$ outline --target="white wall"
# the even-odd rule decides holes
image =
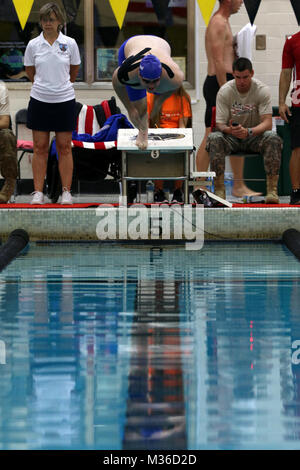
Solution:
[[[281,57],[286,35],[294,34],[300,30],[290,0],[262,0],[254,22],[257,27],[256,35],[266,35],[266,50],[255,50],[255,38],[253,42],[252,60],[256,78],[258,78],[270,87],[273,105],[278,105],[278,91],[279,77],[281,69]],[[206,74],[206,64],[207,64],[204,46],[205,23],[199,11],[199,19],[200,57],[200,74],[199,81],[202,94],[202,87]],[[201,95],[196,116],[194,112],[195,140],[196,144],[201,141],[204,130],[203,118],[205,105]],[[245,7],[243,4],[238,13],[231,16],[230,23],[234,35],[250,21]],[[219,4],[217,0],[214,11],[218,8]]]
[[[296,18],[289,0],[262,0],[254,23],[257,27],[257,34],[266,34],[266,50],[260,51],[255,49],[255,42],[254,40],[252,59],[256,77],[268,85],[271,89],[273,104],[278,105],[278,84],[281,67],[281,55],[286,35],[293,34],[300,30]],[[200,89],[200,99],[196,103],[196,89],[189,90],[193,101],[193,116],[194,138],[196,147],[200,144],[204,131],[204,113],[205,105],[202,95],[202,87],[206,74],[206,59],[204,45],[205,24],[197,5],[199,24],[198,36],[199,40],[199,71],[198,85]],[[111,85],[105,86],[97,84],[89,88],[76,85],[76,97],[78,101],[89,104],[95,104],[109,97],[114,94]],[[29,98],[30,84],[12,84],[9,87],[12,117],[18,109],[27,106]],[[249,20],[244,4],[238,13],[231,16],[230,21],[233,33],[236,34]],[[31,169],[28,159],[22,162],[22,176],[27,178],[31,177]],[[117,100],[122,112],[126,112],[119,101]],[[218,0],[216,0],[215,11],[219,4]]]
[[[270,87],[274,103],[278,104],[278,83],[281,66],[281,61],[282,51],[286,36],[298,32],[300,28],[297,23],[296,17],[292,8],[290,0],[262,0],[254,23],[257,27],[257,34],[266,34],[266,50],[255,50],[255,43],[253,49],[253,54],[252,58],[256,76]],[[244,4],[240,13],[232,16],[232,27],[235,32],[239,31],[240,27],[248,22],[248,16]]]

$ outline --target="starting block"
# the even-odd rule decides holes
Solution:
[[[189,185],[192,186],[211,186],[213,178],[216,176],[216,173],[211,171],[203,172],[191,171],[190,174],[190,178]],[[207,178],[207,180],[200,180],[202,181],[197,180],[197,178]]]
[[[197,186],[204,190],[205,191],[208,197],[212,200],[219,204],[230,208],[232,207],[232,203],[222,198],[217,196],[213,193],[207,190],[205,186],[210,186],[213,182],[208,180],[204,181],[202,180],[200,181],[196,179],[199,178],[207,178],[207,179],[211,178],[211,181],[216,175],[216,173],[212,171],[202,172],[192,171],[191,170],[190,175],[191,180],[189,181],[189,185],[193,186]],[[191,168],[193,168],[192,166],[191,164]]]
[[[138,133],[138,129],[119,129],[117,140],[117,148],[122,151],[122,195],[127,197],[127,182],[131,180],[183,180],[184,200],[186,204],[189,202],[189,190],[190,164],[189,157],[194,148],[193,143],[193,132],[191,128],[174,128],[168,129],[162,128],[148,129],[148,147],[144,150],[140,150],[135,143]]]

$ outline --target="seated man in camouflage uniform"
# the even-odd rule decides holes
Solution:
[[[0,193],[0,204],[8,202],[14,191],[17,175],[17,152],[16,137],[10,129],[10,121],[9,102],[7,89],[4,82],[0,81],[0,171],[2,176],[5,180],[4,184]]]
[[[214,183],[216,195],[225,199],[224,173],[225,167],[225,157],[233,152],[250,153],[261,153],[264,159],[264,164],[267,182],[267,191],[265,202],[269,204],[275,204],[279,203],[277,187],[280,168],[282,143],[280,138],[272,129],[272,113],[271,96],[268,87],[258,80],[253,78],[254,73],[251,61],[246,58],[238,58],[233,65],[233,71],[234,79],[223,85],[218,92],[216,103],[216,123],[217,131],[209,134],[206,148],[209,153],[211,170],[216,172]]]

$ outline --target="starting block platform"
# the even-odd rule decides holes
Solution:
[[[117,148],[122,151],[122,196],[127,197],[127,183],[131,180],[137,181],[148,180],[183,180],[184,203],[189,204],[189,186],[205,186],[211,183],[203,181],[199,182],[196,178],[211,178],[215,177],[215,172],[198,172],[194,171],[194,161],[191,162],[190,155],[194,152],[193,135],[193,130],[190,128],[149,128],[148,133],[148,146],[146,150],[140,150],[136,144],[136,140],[138,133],[138,129],[119,129],[117,140]],[[208,196],[225,206],[231,207],[232,205],[225,200],[216,196],[211,192]]]
[[[184,203],[188,203],[189,196],[190,158],[190,153],[194,151],[193,140],[193,132],[191,128],[183,129],[173,128],[175,129],[150,128],[148,132],[148,147],[144,150],[140,150],[135,143],[138,133],[138,129],[118,129],[117,148],[122,151],[122,195],[127,197],[127,182],[130,180],[183,180]]]

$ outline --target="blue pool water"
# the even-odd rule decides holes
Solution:
[[[283,245],[275,243],[218,243],[205,243],[199,252],[185,250],[184,246],[128,246],[116,244],[32,244],[0,274],[0,449],[279,449],[300,449],[300,263]]]

